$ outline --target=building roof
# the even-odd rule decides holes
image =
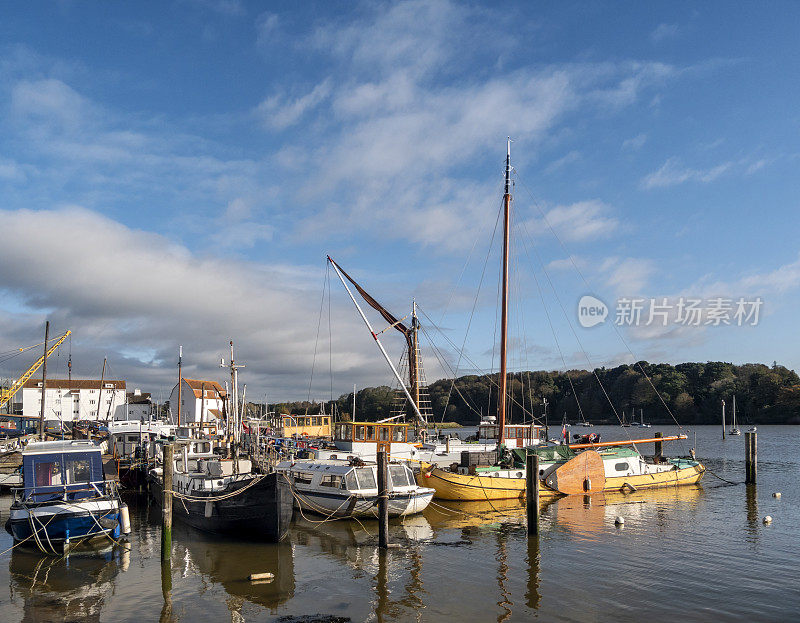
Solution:
[[[195,398],[202,398],[202,390],[205,389],[206,393],[206,398],[210,398],[209,393],[218,395],[219,396],[225,396],[226,394],[225,390],[219,383],[212,381],[189,379],[184,377],[182,381],[186,382],[194,391]]]
[[[101,385],[101,380],[82,380],[54,379],[48,378],[46,381],[46,389],[53,389],[78,390],[85,389],[100,389]],[[103,389],[110,389],[105,385],[112,384],[115,390],[122,390],[126,389],[126,381],[122,380],[117,380],[105,379],[102,381]],[[30,379],[23,385],[23,389],[40,389],[41,379]]]
[[[126,393],[127,402],[130,404],[147,404],[151,403],[151,393],[142,393],[138,394],[132,393]]]

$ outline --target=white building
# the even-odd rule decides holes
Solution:
[[[212,381],[195,380],[182,378],[181,393],[180,423],[209,422],[221,420],[226,391],[219,383]],[[169,403],[172,422],[178,423],[179,387],[177,383],[170,394]]]
[[[45,394],[45,420],[75,421],[80,420],[106,420],[124,418],[126,407],[126,382],[121,380],[103,380],[101,393],[101,380],[81,380],[47,379]],[[22,387],[22,415],[28,417],[39,417],[42,403],[41,379],[31,379]]]
[[[115,419],[122,420],[129,420],[133,421],[146,422],[150,420],[152,416],[152,402],[150,393],[143,393],[140,389],[136,388],[133,392],[127,394],[127,407],[124,414],[120,415],[118,411]]]

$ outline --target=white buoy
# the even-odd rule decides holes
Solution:
[[[781,498],[781,494],[780,492],[776,492],[771,495],[775,498]]]
[[[772,517],[768,515],[764,517],[763,522],[764,524],[768,524],[772,523]]]
[[[615,520],[615,525],[620,526],[624,525],[625,522],[624,517],[620,516],[617,516]]]

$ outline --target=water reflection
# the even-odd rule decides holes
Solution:
[[[756,542],[759,534],[759,514],[758,507],[757,488],[756,484],[746,484],[746,506],[747,524],[748,540],[752,542]]]
[[[175,525],[173,529],[173,543],[178,543],[173,554],[173,566],[182,559],[186,568],[184,575],[188,574],[190,565],[211,582],[221,585],[232,599],[227,601],[231,611],[240,611],[244,600],[273,610],[293,597],[295,589],[294,557],[291,543],[285,542],[276,544],[247,542],[222,538],[217,535],[208,535],[183,525]],[[274,573],[273,581],[249,581],[249,574],[263,572]]]
[[[99,552],[95,549],[87,552],[74,551],[67,557],[55,558],[24,547],[16,547],[11,551],[9,567],[11,599],[23,598],[23,621],[99,621],[107,599],[114,593],[115,579],[119,572],[127,569],[130,563],[130,551],[127,545],[109,547]]]

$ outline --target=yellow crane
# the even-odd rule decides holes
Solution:
[[[32,376],[44,362],[45,356],[43,355],[29,368],[23,374],[19,379],[13,383],[9,389],[0,389],[0,410],[9,402],[13,396]],[[68,329],[65,334],[62,336],[47,350],[46,355],[48,357],[64,342],[71,333]]]

